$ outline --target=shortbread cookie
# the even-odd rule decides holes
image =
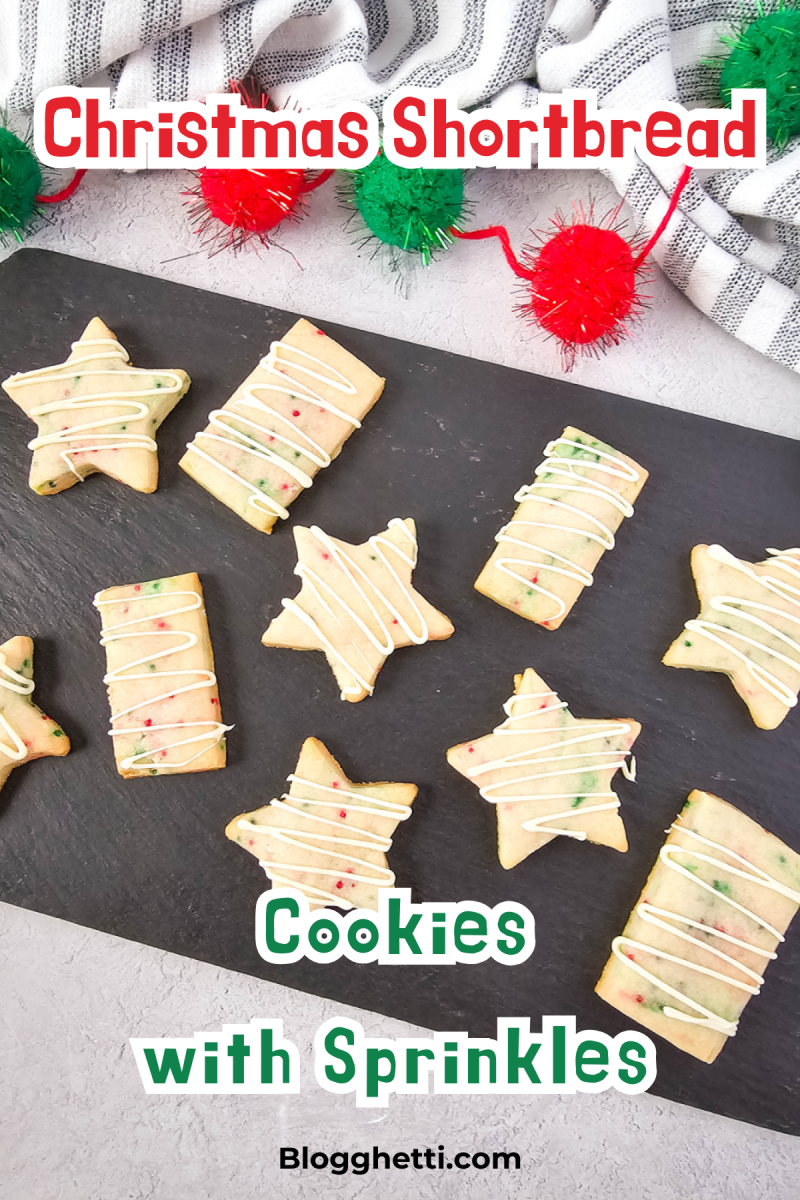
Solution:
[[[34,690],[33,673],[33,641],[29,637],[17,636],[5,642],[0,648],[0,790],[13,769],[35,759],[46,756],[63,756],[69,752],[70,742],[63,730],[34,704],[31,697]]]
[[[505,704],[506,720],[487,735],[447,750],[448,763],[478,786],[481,796],[497,807],[498,857],[503,867],[510,869],[557,836],[590,841],[624,851],[629,847],[618,809],[621,801],[609,785],[618,768],[631,780],[636,776],[626,761],[642,727],[634,720],[600,720],[576,718],[531,667],[522,674],[515,676],[515,693]]]
[[[213,770],[226,766],[225,732],[233,727],[222,724],[219,697],[201,585],[195,572],[144,583],[112,587],[96,594],[94,604],[99,609],[103,624],[101,644],[106,647],[108,672],[105,676],[112,716],[110,734],[120,775],[127,777]]]
[[[92,319],[64,363],[10,376],[2,385],[6,392],[39,426],[38,436],[28,444],[33,453],[29,482],[32,489],[41,495],[55,494],[99,471],[143,493],[154,492],[158,479],[156,430],[191,385],[184,370],[150,371],[131,366],[127,351],[99,318]]]
[[[750,997],[759,993],[764,972],[800,904],[800,856],[728,802],[702,791],[693,791],[672,827],[623,934],[612,941],[612,953],[595,991],[620,1011],[704,1062],[713,1062],[729,1037],[737,1032],[739,1018]]]
[[[624,517],[633,515],[633,504],[649,474],[632,459],[574,427],[565,428],[562,435],[546,444],[544,461],[536,468],[534,482],[521,488],[515,495],[518,506],[511,521],[502,527],[495,539],[497,546],[475,583],[475,589],[512,611],[552,631],[560,626],[583,589],[593,583],[593,572],[604,551],[615,546],[614,533]]]
[[[208,425],[189,445],[179,465],[201,485],[257,529],[269,533],[278,518],[287,518],[289,505],[304,488],[310,487],[318,469],[328,466],[380,396],[385,381],[306,319],[300,319],[281,340],[272,343],[269,351],[221,409],[210,412]]]
[[[764,729],[776,728],[796,704],[800,684],[800,548],[767,551],[771,557],[754,565],[736,558],[720,545],[698,545],[692,550],[691,563],[701,607],[699,617],[689,621],[662,659],[665,665],[726,673],[749,709],[755,724]]]
[[[329,536],[317,526],[293,528],[299,559],[294,571],[302,580],[302,589],[295,599],[282,599],[284,611],[272,621],[262,638],[263,645],[301,650],[323,650],[338,682],[343,700],[356,702],[373,693],[375,679],[389,654],[399,647],[448,638],[455,631],[450,621],[413,589],[410,576],[418,558],[415,521],[394,518],[384,532],[373,536],[363,544],[354,546]]]
[[[323,744],[313,737],[303,743],[295,772],[288,776],[289,791],[260,809],[235,818],[226,828],[226,836],[256,856],[275,887],[295,887],[307,895],[311,908],[332,905],[346,909],[361,907],[377,910],[379,889],[393,886],[396,878],[385,860],[397,824],[411,816],[411,805],[417,793],[416,785],[399,783],[353,784]]]

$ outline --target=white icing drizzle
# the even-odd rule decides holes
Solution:
[[[567,557],[533,543],[525,536],[514,536],[523,529],[549,529],[579,535],[597,543],[605,550],[613,549],[615,542],[613,532],[605,523],[586,511],[565,501],[539,495],[538,491],[551,490],[560,485],[539,477],[545,475],[564,478],[568,492],[582,493],[603,501],[627,517],[633,516],[634,507],[609,485],[585,472],[615,477],[630,482],[637,482],[641,474],[619,457],[568,438],[560,437],[549,442],[544,449],[545,458],[536,468],[534,482],[519,489],[514,498],[516,502],[534,501],[563,510],[579,518],[589,526],[564,525],[542,520],[526,520],[514,518],[500,529],[495,539],[496,543],[516,545],[542,556],[541,560],[534,558],[500,557],[495,562],[496,569],[555,602],[559,609],[548,619],[557,620],[566,612],[566,606],[560,596],[510,568],[522,566],[529,568],[534,567],[568,577],[585,586],[591,586],[594,580],[591,573]],[[555,453],[558,446],[577,448],[603,461],[591,462],[588,458],[572,459]]]
[[[716,947],[690,933],[675,928],[670,922],[677,922],[768,960],[775,959],[776,954],[688,917],[641,902],[635,912],[642,920],[708,953],[747,977],[751,983],[741,981],[727,972],[706,967],[623,935],[612,941],[612,952],[624,965],[700,1015],[693,1016],[668,1005],[662,1009],[666,1017],[707,1028],[730,1037],[737,1033],[738,1021],[728,1021],[662,980],[627,955],[621,947],[626,946],[640,950],[698,973],[718,980],[750,995],[757,995],[764,981],[762,976]],[[674,854],[690,856],[719,870],[775,892],[800,905],[800,894],[725,846],[715,842],[676,822],[671,827],[676,832],[723,854],[741,866],[735,866],[701,850],[673,843],[663,845],[658,858],[669,868],[752,920],[780,943],[785,940],[781,933],[758,915],[695,875],[673,859]]]
[[[243,818],[236,823],[240,829],[268,836],[289,846],[330,859],[344,860],[376,874],[368,875],[324,867],[313,867],[298,863],[258,861],[271,881],[278,886],[299,887],[296,881],[279,873],[285,871],[304,873],[371,884],[377,887],[392,887],[395,881],[394,872],[359,856],[340,852],[335,848],[340,846],[388,852],[392,844],[392,839],[357,826],[357,837],[336,836],[304,830],[302,824],[288,829],[264,824],[260,825]],[[349,802],[346,807],[356,815],[371,815],[405,821],[411,814],[410,807],[368,795],[316,783],[291,774],[286,781],[326,794],[320,800],[285,792],[280,799],[273,799],[269,805],[295,817],[331,826],[340,831],[344,828],[341,823],[303,811],[287,800],[301,801],[309,806],[342,810],[344,798]],[[341,893],[329,891],[304,883],[301,889],[308,894],[312,905],[334,904],[345,909],[355,907]],[[330,848],[313,843],[330,843]]]
[[[0,686],[6,690],[21,695],[31,695],[35,689],[34,681],[25,677],[8,666],[4,654],[0,651]],[[0,724],[12,742],[11,748],[0,740],[0,753],[15,762],[21,761],[27,754],[27,746],[2,713],[0,713]]]
[[[340,568],[359,595],[368,612],[365,618],[358,614],[320,574],[299,561],[294,571],[310,589],[318,603],[334,618],[339,620],[332,604],[348,615],[380,654],[387,656],[396,648],[391,631],[378,612],[374,600],[381,601],[413,644],[420,645],[428,640],[429,630],[423,615],[413,597],[411,589],[402,582],[383,549],[390,550],[412,569],[416,566],[418,545],[416,538],[401,518],[393,518],[388,526],[403,532],[411,544],[411,553],[407,554],[383,533],[370,537],[368,544],[389,572],[401,594],[419,621],[420,631],[416,632],[408,623],[402,612],[387,593],[377,586],[357,563],[318,526],[312,526],[310,531]],[[374,687],[323,633],[316,621],[293,599],[284,598],[280,603],[314,632],[322,647],[344,665],[356,681],[356,685],[344,685],[340,696],[359,695],[362,690],[372,695]]]
[[[88,347],[89,351],[60,364],[11,376],[6,382],[17,388],[49,383],[57,386],[79,374],[83,377],[106,376],[112,383],[121,376],[140,376],[147,373],[172,378],[173,384],[163,388],[145,388],[132,391],[103,391],[77,397],[62,397],[30,409],[30,417],[35,418],[61,412],[68,416],[86,409],[108,407],[125,410],[120,415],[81,423],[33,439],[28,446],[32,451],[50,445],[66,447],[58,453],[68,470],[81,481],[85,478],[73,463],[71,455],[108,450],[140,449],[157,452],[157,442],[147,434],[118,431],[111,433],[98,432],[106,427],[140,419],[149,413],[149,405],[135,397],[161,396],[179,392],[183,386],[182,378],[173,371],[147,372],[129,365],[121,369],[84,369],[84,364],[116,356],[128,365],[128,353],[119,342],[111,338],[97,338],[72,343],[72,352]]]
[[[716,612],[735,617],[781,643],[792,652],[790,656],[767,644],[764,637],[751,637],[715,622],[696,619],[686,622],[685,628],[718,645],[745,664],[750,676],[789,709],[797,704],[797,687],[793,690],[767,668],[752,661],[747,652],[737,648],[731,641],[754,647],[764,654],[783,663],[797,673],[800,685],[800,640],[780,631],[771,622],[755,614],[760,611],[800,627],[800,547],[782,551],[768,547],[769,565],[788,574],[794,582],[769,574],[758,574],[750,564],[741,561],[718,544],[708,546],[708,557],[742,573],[769,593],[792,605],[797,612],[788,612],[766,603],[733,596],[713,596],[709,606]]]
[[[567,707],[566,701],[559,701],[552,691],[513,695],[503,706],[508,718],[493,730],[494,735],[519,737],[528,734],[537,737],[551,732],[557,735],[537,746],[529,746],[512,754],[469,768],[466,774],[472,779],[499,769],[513,772],[505,781],[479,787],[480,795],[490,803],[499,804],[558,799],[575,799],[576,791],[544,793],[524,790],[498,796],[492,793],[548,778],[589,774],[597,771],[622,769],[624,775],[631,780],[635,779],[635,759],[628,768],[626,760],[631,751],[607,750],[576,751],[567,755],[545,753],[555,747],[583,745],[630,732],[631,724],[623,721],[580,725],[574,736],[564,738],[565,727],[555,725],[539,726],[536,722],[547,714]],[[522,823],[520,827],[528,831],[566,836],[578,840],[586,840],[587,832],[548,826],[545,822],[583,816],[587,813],[618,809],[620,802],[615,793],[609,790],[593,792],[604,802],[569,809],[536,817]],[[514,713],[515,706],[526,702],[536,702],[537,708],[531,712]],[[529,767],[539,767],[550,763],[569,764],[558,769],[527,771]],[[554,702],[538,707],[539,701],[549,698]],[[512,728],[518,722],[526,722],[523,728]],[[586,765],[581,765],[577,760],[590,759]]]
[[[198,727],[209,730],[122,759],[119,765],[123,770],[179,769],[187,766],[218,742],[231,727],[215,721],[175,722],[114,729],[114,725],[120,718],[166,699],[196,690],[215,686],[217,681],[214,671],[200,669],[159,672],[159,680],[198,675],[196,681],[149,697],[111,715],[110,737],[153,733],[161,730],[178,729],[182,731]],[[196,635],[182,629],[133,631],[129,627],[197,610],[202,607],[202,599],[197,591],[176,591],[101,599],[102,591],[94,596],[94,605],[99,609],[109,605],[165,599],[169,597],[192,597],[191,601],[177,608],[163,610],[105,627],[100,642],[101,646],[125,639],[160,637],[183,639],[183,644],[171,645],[162,651],[127,662],[104,676],[104,684],[141,679],[153,679],[152,672],[136,672],[134,668],[192,649],[197,643]],[[159,752],[206,742],[194,755],[179,762],[162,763],[141,761]]]
[[[244,426],[283,444],[322,468],[331,464],[330,454],[299,427],[296,421],[267,404],[257,393],[276,393],[322,408],[354,428],[361,428],[360,421],[321,396],[312,386],[288,376],[281,363],[346,395],[356,396],[357,387],[337,370],[314,356],[280,341],[274,341],[258,365],[270,378],[266,381],[248,384],[239,400],[209,413],[209,423],[216,432],[201,430],[187,448],[249,490],[248,504],[259,511],[285,519],[289,511],[276,500],[264,494],[260,488],[223,464],[196,444],[198,438],[204,438],[279,467],[306,489],[312,485],[313,479],[293,462],[272,450],[256,437],[236,426]],[[282,433],[258,420],[254,420],[243,413],[257,413],[283,425],[292,434]],[[286,351],[326,369],[327,374],[322,374],[310,367],[287,358]]]

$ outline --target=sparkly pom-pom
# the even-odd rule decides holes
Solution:
[[[782,0],[776,5],[757,0],[757,19],[748,21],[744,19],[731,35],[724,35],[721,39],[730,49],[729,57],[712,61],[707,65],[721,67],[720,92],[723,102],[729,106],[733,88],[766,89],[767,117],[767,134],[777,149],[782,149],[791,137],[800,133],[800,91],[797,86],[800,75],[800,10],[795,3],[787,4]]]
[[[40,166],[30,146],[5,127],[0,126],[0,242],[5,243],[9,237],[21,241],[40,211],[37,206],[37,199],[42,187],[42,175]]]
[[[390,248],[390,258],[397,263],[397,251],[419,256],[426,266],[436,253],[448,248],[453,242],[452,228],[459,228],[464,209],[464,179],[462,170],[397,166],[381,150],[369,165],[348,173],[340,189],[340,197],[345,206],[354,208],[360,218],[364,244],[374,241]]]
[[[552,220],[557,232],[536,246],[526,246],[520,259],[527,272],[525,300],[518,305],[518,311],[530,317],[561,342],[565,359],[571,365],[578,353],[598,353],[620,343],[629,333],[629,320],[642,308],[642,299],[637,293],[637,269],[633,248],[610,223],[592,224],[582,220],[567,224],[561,216]]]
[[[198,234],[212,254],[228,248],[236,252],[249,242],[255,241],[264,246],[274,245],[272,233],[286,219],[298,220],[304,215],[306,194],[327,180],[333,172],[326,170],[313,174],[302,169],[282,168],[203,168],[198,173],[198,185],[183,194],[189,202],[190,217]],[[274,106],[253,77],[249,76],[241,81],[230,81],[231,92],[240,95],[247,107],[274,110]]]
[[[565,370],[571,370],[579,353],[597,355],[620,342],[628,335],[630,323],[644,305],[636,286],[647,272],[646,259],[668,225],[692,173],[689,167],[684,168],[660,222],[645,244],[633,245],[620,234],[619,206],[600,222],[595,222],[578,207],[575,220],[569,223],[560,215],[552,219],[556,232],[548,238],[540,236],[537,244],[526,246],[518,259],[514,253],[507,230],[502,225],[467,231],[452,230],[455,237],[466,240],[499,239],[508,263],[515,275],[524,282],[525,298],[516,309],[560,342]]]
[[[272,242],[271,233],[286,218],[298,219],[304,208],[305,172],[299,169],[221,169],[205,168],[200,171],[197,186],[186,194],[192,201],[190,210],[196,231],[216,251],[228,248],[237,251],[254,238],[264,246]]]

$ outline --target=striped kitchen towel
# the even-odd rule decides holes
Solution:
[[[26,111],[43,88],[60,84],[111,85],[120,106],[140,106],[151,100],[180,100],[226,90],[229,80],[252,70],[277,103],[310,106],[356,99],[378,108],[386,96],[402,86],[444,87],[460,106],[532,104],[539,88],[552,93],[571,86],[596,87],[601,104],[632,107],[673,99],[690,107],[717,103],[716,78],[702,61],[723,51],[720,36],[757,0],[238,0],[0,0],[0,104]],[[666,275],[695,305],[730,333],[793,370],[800,371],[800,137],[780,152],[772,151],[765,169],[695,173],[655,254]],[[655,169],[640,163],[608,172],[615,186],[631,205],[643,234],[653,231],[663,213],[679,172],[671,166]]]

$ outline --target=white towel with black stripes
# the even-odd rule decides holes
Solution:
[[[252,70],[277,103],[310,106],[358,100],[379,108],[384,98],[402,86],[446,87],[459,106],[532,104],[539,89],[552,93],[571,86],[596,87],[601,105],[634,107],[672,99],[691,107],[718,103],[715,73],[703,61],[725,51],[719,38],[756,0],[238,0],[0,0],[0,104],[28,111],[41,89],[61,84],[111,84],[119,106],[135,107],[154,99],[177,101],[226,90],[229,82]],[[794,138],[782,152],[771,151],[766,169],[695,173],[655,254],[666,275],[695,305],[731,334],[792,369],[800,372],[800,138]],[[645,234],[655,229],[677,180],[677,167],[654,169],[641,163],[609,172],[616,189],[626,196]]]

